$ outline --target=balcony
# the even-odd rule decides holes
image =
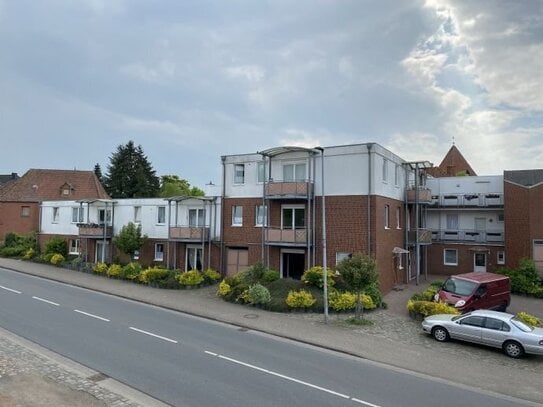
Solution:
[[[307,246],[308,242],[307,235],[308,237],[308,230],[304,228],[302,229],[280,229],[282,228],[269,227],[266,231],[266,244],[276,245],[295,246]]]
[[[170,239],[180,241],[185,241],[189,242],[194,241],[194,242],[205,241],[209,238],[209,227],[177,226],[169,228],[169,235]]]
[[[307,199],[313,196],[313,183],[304,181],[280,182],[274,182],[273,181],[265,184],[265,196],[269,199],[301,199],[299,198]]]
[[[111,238],[113,233],[112,226],[108,226],[97,224],[78,224],[78,233],[80,237],[95,238]]]
[[[444,194],[432,196],[430,204],[434,207],[449,208],[500,208],[504,206],[503,193],[466,193],[464,194]]]
[[[417,203],[417,191],[418,193],[418,203],[423,204],[430,204],[432,201],[432,194],[430,189],[426,188],[422,188],[414,189],[416,188],[411,188],[407,190],[407,203],[412,204]]]
[[[450,230],[444,229],[446,230],[432,230],[432,241],[437,242],[447,242],[492,243],[504,243],[504,230],[476,230],[472,229]]]
[[[427,229],[423,229],[419,228],[418,231],[417,230],[412,230],[408,231],[408,244],[412,245],[417,243],[417,232],[418,232],[418,243],[424,245],[430,245],[432,242],[432,231]]]

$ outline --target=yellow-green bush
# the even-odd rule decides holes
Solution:
[[[27,260],[32,259],[35,255],[35,250],[33,248],[29,248],[25,253],[23,257],[23,259]]]
[[[298,290],[293,290],[289,292],[285,301],[287,305],[291,308],[310,308],[316,301],[316,300],[311,293],[303,289]]]
[[[543,323],[540,319],[535,316],[532,315],[525,312],[520,312],[516,314],[517,318],[526,323],[529,325],[536,327],[543,327]]]
[[[442,302],[423,301],[419,301],[409,300],[407,304],[407,308],[410,312],[414,312],[422,315],[426,317],[427,316],[439,314],[450,314],[457,315],[461,313],[454,307]]]
[[[329,305],[331,309],[338,312],[341,311],[345,311],[354,309],[356,305],[356,295],[350,292],[345,292],[341,293],[338,291],[332,291],[329,296],[328,301],[329,299]]]
[[[186,286],[196,286],[200,284],[204,281],[204,278],[202,274],[197,270],[192,270],[180,274],[178,277],[178,281],[181,285]]]
[[[227,295],[231,292],[231,286],[225,281],[227,280],[222,280],[219,286],[217,293],[218,296],[223,297]]]
[[[204,280],[204,282],[208,284],[212,284],[218,281],[221,277],[220,273],[210,268],[208,268],[202,273]]]
[[[375,309],[376,307],[376,305],[373,300],[369,295],[363,294],[361,296],[361,301],[363,309],[368,310]]]
[[[271,300],[271,296],[269,290],[265,287],[259,283],[257,283],[250,286],[241,294],[240,299],[244,302],[250,304],[268,304]]]
[[[93,271],[98,274],[106,274],[109,267],[108,266],[106,263],[103,263],[99,262],[94,266]]]
[[[160,267],[150,267],[145,270],[139,274],[139,278],[140,282],[147,283],[151,283],[156,282],[163,279],[167,277],[169,272],[168,270]]]
[[[111,264],[113,265],[110,265],[106,273],[108,277],[119,277],[121,274],[122,268],[120,265],[116,264]]]
[[[65,261],[65,257],[61,254],[57,253],[53,255],[50,260],[50,263],[54,265],[57,265]]]
[[[324,275],[322,266],[314,266],[304,272],[301,278],[301,280],[305,283],[319,288],[323,288],[324,284]],[[334,274],[330,269],[327,269],[327,283],[328,287],[332,287],[335,285]]]
[[[128,280],[139,280],[139,276],[142,271],[142,268],[140,264],[136,262],[132,262],[122,267],[121,276],[122,277]]]

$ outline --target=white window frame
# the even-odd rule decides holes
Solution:
[[[385,205],[384,208],[384,228],[386,229],[390,229],[390,207],[389,205]]]
[[[267,205],[256,205],[255,210],[255,226],[260,227],[267,225]]]
[[[306,214],[307,214],[306,210],[305,205],[283,205],[281,208],[281,229],[291,230],[302,229],[306,228]],[[298,210],[300,209],[304,210],[304,225],[302,226],[296,227],[295,223],[296,221],[296,210]],[[292,210],[292,224],[287,227],[285,227],[284,220],[284,210]]]
[[[458,266],[458,251],[457,249],[453,249],[445,248],[443,252],[443,264],[449,266]],[[446,253],[449,252],[454,252],[455,254],[456,259],[454,263],[452,262],[447,262],[447,257]]]
[[[243,225],[243,206],[239,205],[236,205],[232,206],[232,226],[234,226],[238,227]],[[239,211],[239,214],[237,214],[237,211]]]
[[[396,229],[401,229],[401,207],[397,207],[396,210]]]
[[[234,168],[233,181],[234,185],[243,185],[245,182],[245,164],[234,164]]]
[[[75,206],[77,207],[72,207],[72,214],[71,223],[83,223],[84,217],[84,208],[80,206]]]
[[[81,243],[80,239],[71,239],[69,240],[68,249],[68,253],[72,255],[80,255],[81,253]]]
[[[336,252],[336,260],[335,258],[336,263],[335,264],[337,265],[342,261],[347,258],[348,258],[352,257],[352,253],[348,252]]]
[[[111,209],[102,208],[98,210],[98,216],[99,224],[103,225],[104,224],[110,224],[111,222]]]
[[[385,158],[383,158],[382,171],[382,179],[383,183],[388,183],[388,160]]]
[[[266,162],[264,161],[260,161],[258,162],[257,163],[257,183],[260,184],[264,183],[264,182],[266,178]]]
[[[134,206],[134,223],[137,224],[141,224],[141,220],[142,208],[141,206]]]
[[[60,218],[59,213],[60,212],[59,207],[53,207],[52,210],[52,223],[58,223]]]
[[[166,224],[166,206],[157,206],[157,217],[156,222],[157,220],[157,225],[162,225]],[[163,212],[163,216],[161,216],[161,212]]]
[[[497,264],[500,265],[505,265],[505,251],[501,250],[503,251],[497,251]]]
[[[305,162],[299,162],[295,163],[287,163],[283,164],[282,169],[283,182],[303,182],[307,180],[307,166]],[[287,167],[292,167],[292,179],[286,176],[285,171]],[[303,167],[303,177],[300,178],[298,172],[300,167]]]
[[[165,261],[164,260],[164,250],[165,246],[164,243],[155,243],[154,248],[154,261],[161,262]],[[162,250],[158,250],[161,246]]]
[[[460,215],[452,213],[454,214],[446,214],[446,229],[449,230],[459,230],[459,216]]]
[[[206,216],[204,208],[199,208],[193,207],[195,208],[189,208],[188,211],[188,226],[191,227],[204,227],[205,225],[205,216]],[[196,223],[192,222],[193,218],[191,218],[191,213],[194,213],[195,212],[196,216],[195,214]]]

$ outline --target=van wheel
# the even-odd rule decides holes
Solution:
[[[503,350],[506,355],[513,358],[519,358],[523,356],[524,354],[524,350],[521,344],[515,341],[506,341],[503,345]]]
[[[433,328],[431,332],[434,339],[438,341],[439,342],[445,342],[449,340],[450,338],[448,331],[444,328],[440,326],[438,326]]]

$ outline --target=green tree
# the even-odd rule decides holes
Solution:
[[[160,196],[165,198],[169,197],[178,196],[205,196],[204,191],[194,186],[191,186],[187,180],[183,179],[176,175],[162,175],[161,178]]]
[[[133,259],[134,253],[140,249],[144,244],[147,239],[147,235],[142,235],[141,229],[141,225],[136,226],[134,223],[131,222],[124,226],[123,226],[118,235],[114,237],[113,241],[116,246],[124,253],[130,256],[131,260]]]
[[[110,164],[108,167],[108,173],[104,178],[104,185],[106,190],[112,198],[127,198],[158,197],[160,189],[160,181],[143,151],[141,145],[136,147],[131,140],[125,145],[119,145],[110,158]]]
[[[361,305],[361,295],[364,291],[377,282],[378,278],[378,274],[376,268],[376,264],[374,259],[366,255],[358,254],[343,260],[336,265],[336,270],[344,280],[356,294],[356,311],[355,316],[358,320],[362,317],[363,308]]]
[[[94,172],[96,176],[101,183],[103,182],[103,175],[101,169],[101,167],[97,162],[94,167]]]

